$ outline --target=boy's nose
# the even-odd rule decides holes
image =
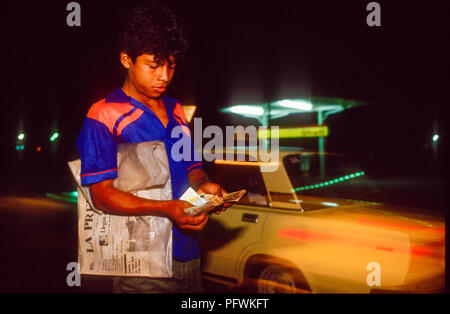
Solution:
[[[161,69],[159,75],[159,80],[164,81],[168,81],[169,77],[168,65],[164,65],[160,67]]]

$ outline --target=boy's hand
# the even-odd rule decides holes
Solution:
[[[211,182],[206,182],[201,185],[197,191],[197,193],[202,194],[211,194],[216,195],[221,198],[223,198],[223,194],[227,192],[218,184]],[[224,203],[214,211],[211,213],[219,214],[224,211],[233,204],[231,203]]]
[[[180,200],[172,200],[171,203],[171,209],[169,219],[175,224],[179,227],[183,229],[198,230],[202,230],[204,227],[209,217],[204,213],[198,216],[192,217],[184,213],[184,209],[194,206],[188,202]]]

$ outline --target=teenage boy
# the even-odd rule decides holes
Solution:
[[[200,249],[195,235],[196,231],[203,229],[209,216],[205,213],[194,218],[184,214],[184,209],[193,206],[187,202],[178,200],[189,186],[202,193],[208,193],[220,196],[225,192],[219,184],[209,182],[206,174],[202,168],[202,162],[195,159],[176,161],[171,155],[172,146],[180,139],[171,137],[172,130],[176,127],[188,130],[185,115],[180,102],[165,95],[166,90],[173,77],[177,62],[183,57],[186,45],[179,19],[166,7],[155,3],[150,6],[136,8],[130,11],[122,24],[119,35],[120,61],[127,72],[126,78],[121,88],[115,89],[110,95],[96,103],[90,108],[77,141],[77,147],[80,154],[82,184],[89,185],[92,198],[96,207],[108,214],[137,216],[148,215],[167,217],[173,222],[173,269],[174,277],[168,279],[133,277],[114,277],[114,292],[148,292],[191,293],[202,292],[200,272]],[[168,158],[171,177],[173,200],[163,201],[144,199],[119,190],[113,187],[112,180],[117,177],[117,144],[125,142],[133,143],[156,140],[164,142]],[[226,204],[215,212],[219,214],[231,204]],[[196,156],[192,145],[191,157]]]

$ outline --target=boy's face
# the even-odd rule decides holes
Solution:
[[[155,55],[143,54],[137,57],[135,62],[133,63],[130,57],[125,53],[121,53],[121,61],[125,68],[127,68],[128,72],[127,80],[133,85],[138,92],[150,98],[156,99],[161,97],[166,90],[173,76],[175,68],[175,60],[173,56],[171,56],[166,60],[158,60]]]

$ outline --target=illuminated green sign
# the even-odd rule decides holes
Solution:
[[[279,128],[279,138],[307,138],[320,137],[324,137],[328,136],[329,132],[328,130],[328,126],[324,125],[315,125],[313,126],[298,127],[288,128]],[[266,131],[258,131],[258,137],[263,138],[270,137],[270,128]]]

